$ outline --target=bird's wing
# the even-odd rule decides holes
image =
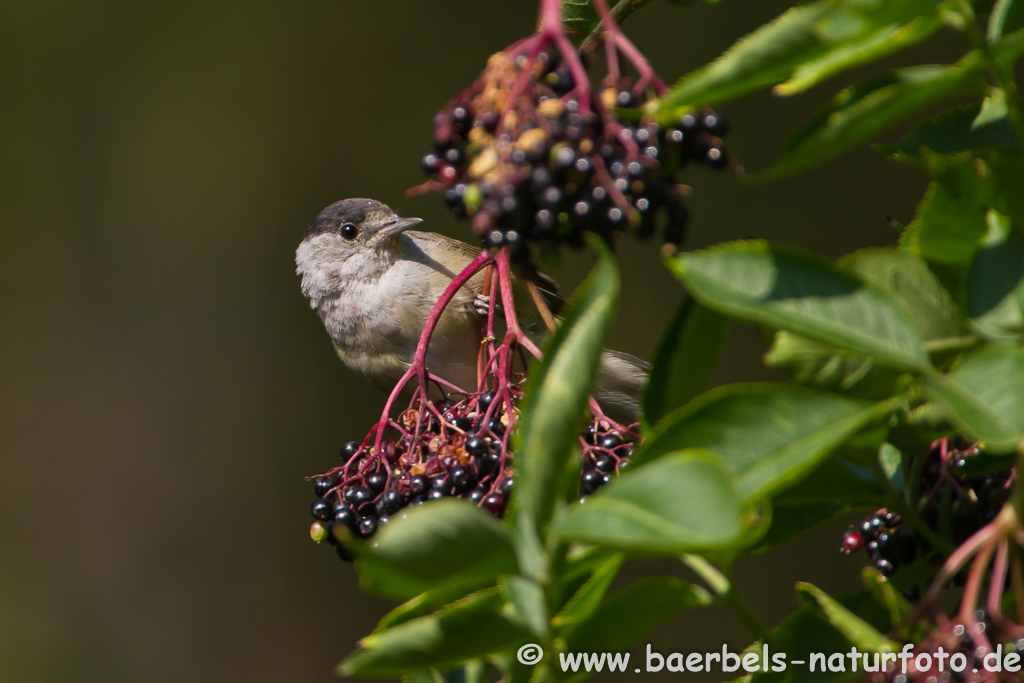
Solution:
[[[466,266],[482,252],[480,248],[446,236],[430,232],[406,231],[406,234],[413,238],[414,243],[432,260],[444,263],[459,263],[460,269]],[[538,273],[535,283],[546,303],[553,313],[558,314],[564,306],[565,302],[558,294],[559,286],[554,279],[543,273]],[[452,273],[450,277],[454,277],[457,273]]]
[[[604,350],[594,388],[595,397],[609,416],[627,423],[634,422],[639,409],[640,399],[651,367],[647,363],[627,354]],[[406,231],[426,258],[436,263],[435,268],[444,262],[463,270],[480,252],[480,248],[434,233]],[[547,333],[547,329],[526,293],[517,286],[516,298],[523,328],[532,337],[539,342]],[[535,283],[551,310],[556,314],[566,302],[557,295],[558,284],[548,276],[540,274]],[[457,273],[451,273],[450,277],[454,277]]]
[[[543,273],[537,272],[535,283],[542,297],[549,308],[556,315],[560,313],[566,303],[564,299],[558,294],[559,286],[555,280]]]
[[[436,233],[415,231],[404,231],[403,236],[411,239],[411,248],[419,250],[423,254],[419,258],[414,254],[408,255],[417,260],[424,260],[422,256],[432,261],[439,270],[448,270],[442,263],[459,268],[454,272],[450,272],[450,277],[454,277],[480,254],[481,249],[451,238]]]
[[[601,359],[593,390],[594,397],[609,417],[626,424],[636,421],[640,408],[643,392],[647,383],[650,371],[649,364],[631,355],[606,349],[602,353]]]

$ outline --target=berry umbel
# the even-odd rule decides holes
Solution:
[[[509,385],[508,400],[498,399],[494,391],[475,393],[456,401],[415,401],[391,426],[396,438],[384,441],[379,450],[373,451],[372,432],[364,443],[349,442],[341,447],[342,464],[312,479],[316,498],[310,509],[316,521],[311,530],[312,539],[343,547],[354,539],[369,539],[394,516],[410,505],[422,505],[444,497],[463,497],[501,518],[515,489],[514,454],[510,448],[511,430],[506,427],[517,420],[522,378]],[[629,461],[638,434],[636,425],[626,428],[595,418],[580,437],[582,474],[579,486],[580,496],[594,492]],[[352,555],[346,549],[340,556],[349,561]]]
[[[730,157],[721,139],[728,127],[721,115],[710,109],[684,111],[673,120],[658,122],[647,107],[666,89],[645,58],[622,33],[608,13],[604,0],[592,2],[602,20],[598,40],[588,41],[580,52],[568,42],[561,24],[559,2],[542,2],[542,21],[537,33],[492,56],[477,81],[434,117],[434,148],[421,159],[430,180],[412,191],[437,190],[456,216],[471,218],[473,228],[488,248],[507,247],[520,262],[529,262],[529,243],[551,250],[561,243],[580,248],[584,231],[596,233],[611,243],[618,234],[629,230],[644,238],[658,234],[665,243],[675,246],[683,240],[689,215],[683,199],[688,189],[678,183],[678,174],[694,162],[716,170],[729,166]],[[608,73],[593,83],[586,65],[599,61],[595,52],[603,52]],[[635,79],[623,73],[620,54],[636,72]]]
[[[999,675],[984,668],[984,660],[997,652],[1024,654],[1024,630],[1020,613],[1003,614],[1003,592],[1024,590],[1018,561],[1012,559],[1011,538],[1021,534],[1015,517],[1006,506],[1017,473],[1012,460],[985,453],[982,447],[959,436],[937,439],[923,455],[904,459],[904,515],[883,507],[844,534],[840,550],[848,555],[865,550],[875,570],[894,584],[913,605],[901,624],[903,634],[924,633],[906,645],[913,650],[906,672],[892,663],[863,679],[869,683],[926,683],[934,681],[957,681],[983,683],[1020,680],[1018,674]],[[959,591],[959,607],[949,615],[942,607],[947,589],[954,595]],[[951,669],[953,657],[960,657],[961,669]],[[928,629],[919,628],[920,623],[928,623]],[[938,665],[945,656],[947,666]]]
[[[875,568],[886,577],[921,558],[934,564],[936,573],[942,556],[936,555],[932,539],[921,533],[921,527],[949,538],[953,546],[959,546],[996,518],[1008,499],[1011,485],[1016,476],[1016,470],[985,454],[977,443],[971,443],[960,437],[938,439],[913,467],[919,473],[908,498],[914,504],[917,527],[893,511],[883,508],[843,535],[840,551],[849,554],[864,549]],[[920,595],[916,586],[907,586],[906,597],[913,599]],[[962,583],[966,578],[961,574],[953,577],[954,582]]]

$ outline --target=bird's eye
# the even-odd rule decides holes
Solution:
[[[359,233],[359,230],[357,226],[351,223],[347,223],[342,226],[341,230],[341,234],[343,238],[350,241],[356,239]]]

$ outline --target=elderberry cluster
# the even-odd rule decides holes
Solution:
[[[586,427],[581,439],[583,450],[583,467],[579,484],[579,491],[581,495],[592,493],[609,481],[612,476],[625,470],[629,466],[635,440],[639,437],[637,433],[628,430],[625,434],[615,430],[601,427],[597,421],[591,421]]]
[[[1008,499],[1010,486],[1017,473],[1011,463],[985,454],[979,446],[959,437],[937,440],[918,463],[911,463],[911,469],[920,473],[912,491],[908,491],[908,504],[913,505],[921,524],[934,531],[958,546],[996,517]],[[884,508],[844,534],[840,550],[847,554],[865,549],[874,566],[884,575],[889,576],[897,569],[931,552],[930,543],[900,516]],[[914,597],[916,591],[910,590],[908,597]],[[963,580],[961,574],[954,580]]]
[[[847,554],[866,548],[869,558],[879,572],[885,576],[890,576],[896,568],[913,562],[917,556],[917,545],[914,536],[906,527],[898,515],[886,509],[882,508],[862,523],[859,529],[848,531],[843,537],[841,550]]]
[[[721,141],[727,123],[712,109],[688,111],[668,127],[643,117],[641,108],[647,101],[646,91],[635,92],[626,78],[592,89],[588,102],[580,100],[576,81],[556,52],[545,52],[534,62],[504,53],[493,55],[479,81],[434,118],[434,149],[423,157],[423,169],[432,179],[423,187],[442,190],[445,202],[458,217],[468,216],[487,247],[506,247],[523,262],[528,261],[528,242],[550,249],[559,244],[581,247],[583,231],[595,232],[609,241],[619,232],[631,229],[643,238],[659,233],[664,242],[676,245],[683,240],[689,215],[676,174],[691,161],[717,170],[729,165],[729,156]],[[518,88],[524,70],[529,70],[526,89]],[[516,102],[508,103],[512,92],[521,92]]]
[[[907,660],[907,670],[904,674],[901,666],[889,661],[883,670],[866,676],[866,683],[977,683],[996,680],[985,668],[985,656],[999,645],[1004,658],[1008,653],[1017,653],[1024,660],[1024,639],[1019,633],[1000,628],[983,609],[977,609],[973,615],[974,623],[970,629],[961,623],[951,623],[945,620],[914,648],[912,657]],[[972,628],[986,636],[984,640],[972,635]]]
[[[353,558],[347,546],[355,539],[369,539],[397,513],[411,505],[421,505],[445,497],[466,498],[500,518],[504,513],[515,484],[514,455],[509,449],[511,429],[518,415],[516,406],[521,394],[517,384],[511,384],[504,395],[491,391],[472,394],[459,401],[416,402],[398,417],[399,438],[382,442],[379,449],[374,450],[373,431],[363,444],[352,440],[341,447],[342,465],[313,478],[316,499],[310,509],[315,521],[310,532],[314,541],[328,541],[347,562]],[[622,432],[594,419],[581,437],[585,467],[580,483],[580,494],[591,493],[627,465],[637,434],[634,428]]]

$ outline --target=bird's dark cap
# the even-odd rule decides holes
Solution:
[[[393,212],[388,206],[376,200],[363,198],[355,198],[338,201],[323,209],[319,214],[309,225],[303,239],[307,240],[317,235],[327,232],[338,232],[345,223],[360,225],[368,219],[391,216]]]

